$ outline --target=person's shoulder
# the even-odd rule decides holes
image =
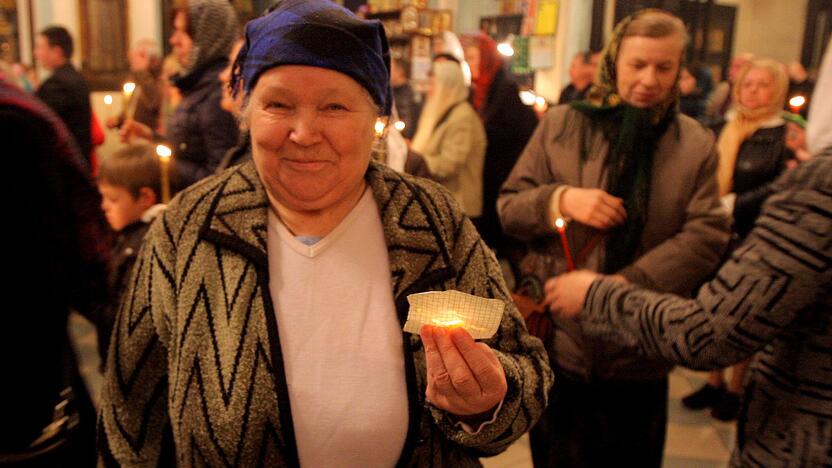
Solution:
[[[676,120],[677,127],[676,131],[681,148],[685,149],[690,148],[694,148],[701,151],[703,157],[707,157],[712,150],[715,143],[715,137],[713,131],[695,119],[681,113],[677,113]]]

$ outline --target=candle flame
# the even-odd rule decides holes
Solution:
[[[159,157],[165,160],[166,160],[172,156],[172,151],[169,147],[160,144],[156,148],[156,152]]]
[[[386,126],[384,122],[380,119],[376,121],[375,126],[375,131],[377,136],[381,136],[384,132]]]
[[[129,96],[130,95],[135,91],[136,85],[135,83],[131,82],[126,82],[123,86],[123,92]]]
[[[431,323],[438,326],[443,327],[455,327],[464,325],[464,321],[456,312],[452,310],[447,310],[449,311],[439,312],[436,316],[431,319]]]
[[[406,126],[405,122],[401,121],[397,121],[394,125],[394,128],[400,132],[404,130]]]
[[[108,94],[104,96],[104,101],[105,105],[112,105],[113,101],[113,99],[112,95]]]
[[[555,222],[555,225],[557,229],[562,229],[564,228],[566,223],[565,223],[564,219],[560,218],[557,218]]]
[[[801,95],[797,95],[792,97],[789,101],[789,103],[790,107],[799,108],[805,105],[806,101],[805,97]]]
[[[460,326],[465,323],[463,320],[456,318],[457,319],[444,320],[437,318],[433,318],[431,321],[432,323],[442,327],[451,327]]]

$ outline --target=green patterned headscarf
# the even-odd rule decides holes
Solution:
[[[595,80],[586,100],[571,103],[572,107],[586,115],[592,123],[583,137],[581,157],[583,164],[589,157],[589,132],[600,129],[608,140],[610,149],[604,162],[606,173],[606,191],[612,195],[623,199],[628,216],[624,224],[610,231],[606,244],[603,273],[613,274],[634,261],[647,218],[653,158],[658,142],[676,115],[678,103],[678,74],[673,89],[666,100],[651,108],[639,108],[628,105],[618,92],[616,66],[620,48],[631,22],[648,12],[668,14],[660,10],[646,9],[626,18],[617,25],[610,41],[604,51]]]

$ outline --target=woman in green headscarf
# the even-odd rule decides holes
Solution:
[[[567,223],[564,233],[575,266],[611,274],[621,280],[659,290],[688,294],[713,272],[728,241],[728,217],[720,206],[715,171],[717,164],[713,135],[695,121],[677,112],[679,74],[686,40],[685,26],[677,17],[658,10],[644,10],[620,22],[608,44],[588,99],[552,109],[544,118],[502,189],[497,206],[505,233],[526,241],[530,252],[522,262],[520,284],[525,293],[543,299],[545,280],[568,270],[556,222],[559,218]],[[547,412],[532,434],[532,453],[537,466],[598,466],[625,465],[653,467],[661,466],[667,411],[667,362],[644,360],[632,351],[587,338],[576,321],[555,319],[553,336],[546,344],[557,376]]]

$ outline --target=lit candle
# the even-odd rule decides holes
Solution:
[[[123,93],[126,100],[129,100],[131,97],[136,88],[136,84],[132,82],[126,82],[123,86]]]
[[[801,95],[797,95],[790,98],[789,102],[790,110],[794,113],[799,115],[801,108],[805,105],[806,101],[805,97]]]
[[[385,122],[381,119],[377,119],[377,120],[374,127],[377,139],[383,136],[386,128],[386,126]]]
[[[567,239],[566,232],[566,222],[561,218],[557,218],[555,224],[557,232],[558,231],[561,241],[562,246],[567,264],[568,271],[575,271],[575,266],[571,254]]]
[[[396,123],[395,121],[394,127],[396,130],[400,132],[404,130],[406,126],[405,122],[401,121],[397,121]]]
[[[444,327],[456,327],[463,326],[465,322],[455,311],[451,310],[452,311],[445,311],[440,313],[435,317],[431,319],[431,323],[437,326]]]
[[[156,147],[156,152],[160,159],[162,202],[166,204],[170,201],[169,166],[172,153],[171,148],[161,144]]]
[[[105,119],[109,120],[113,116],[112,111],[113,98],[111,94],[106,94],[104,97],[103,101],[105,106],[105,110],[104,113]]]

